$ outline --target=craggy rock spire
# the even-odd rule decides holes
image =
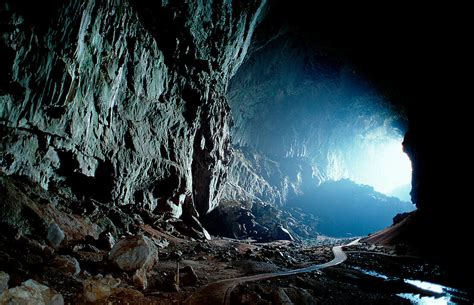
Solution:
[[[78,197],[90,197],[100,201],[121,204],[135,203],[160,212],[169,212],[174,216],[191,215],[208,212],[217,205],[223,183],[226,179],[226,167],[229,157],[229,109],[225,95],[228,82],[243,60],[253,32],[265,5],[265,0],[245,2],[239,1],[179,1],[92,0],[88,1],[54,1],[47,5],[48,13],[41,13],[45,8],[31,1],[8,1],[1,3],[0,70],[0,170],[7,174],[27,175],[45,188],[68,186]]]

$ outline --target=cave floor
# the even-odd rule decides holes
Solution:
[[[131,274],[117,269],[106,262],[107,251],[93,248],[67,254],[76,257],[82,270],[76,276],[69,270],[60,266],[41,265],[40,261],[24,243],[21,245],[16,242],[15,247],[8,246],[4,238],[1,243],[0,262],[3,265],[14,259],[23,260],[19,266],[24,269],[21,275],[10,274],[10,286],[17,285],[28,277],[55,289],[63,295],[66,304],[186,304],[206,286],[217,281],[264,273],[274,273],[285,270],[301,268],[329,261],[333,258],[332,245],[345,244],[348,240],[328,239],[311,243],[304,243],[285,241],[277,241],[269,243],[260,243],[223,238],[216,238],[206,241],[183,237],[175,237],[150,226],[144,226],[143,230],[151,237],[161,238],[168,236],[169,245],[159,250],[159,260],[147,275],[148,281],[146,290],[137,289]],[[394,256],[394,250],[371,245],[360,244],[355,246],[343,247],[349,258],[340,265],[308,273],[243,283],[233,289],[226,300],[226,304],[413,304],[409,300],[396,295],[406,293],[434,299],[442,295],[407,284],[401,279],[418,279],[448,285],[445,272],[438,266],[410,256]],[[100,275],[119,280],[121,289],[110,293],[100,300],[100,292],[95,302],[87,302],[84,289],[86,280],[100,279]],[[471,304],[467,295],[460,292],[456,296],[450,295],[450,304]],[[176,284],[176,273],[179,267],[179,288]],[[212,304],[204,300],[202,304]],[[23,255],[17,251],[31,254]]]
[[[320,237],[302,242],[290,241],[277,241],[266,243],[217,237],[208,240],[201,227],[201,231],[178,219],[164,218],[132,205],[112,206],[91,200],[72,200],[65,195],[48,193],[37,185],[21,179],[4,178],[0,177],[0,215],[0,304],[38,304],[38,300],[48,298],[46,304],[64,304],[50,299],[59,296],[67,304],[217,304],[244,304],[411,304],[410,298],[430,298],[441,304],[472,304],[472,287],[465,277],[458,279],[438,265],[407,254],[406,249],[382,247],[363,243],[341,247],[348,257],[342,264],[315,271],[286,276],[271,277],[256,281],[235,279],[260,274],[272,274],[328,262],[334,258],[332,247],[347,244],[352,240]],[[142,244],[122,246],[129,265],[142,259],[153,263],[130,269],[122,268],[109,254],[121,244],[138,237]],[[223,290],[224,298],[216,291],[206,295],[216,282],[232,278],[232,289]],[[32,295],[30,279],[44,286],[36,286],[39,295]],[[462,290],[427,286],[425,282],[436,283]],[[27,294],[26,300],[11,302],[13,296],[22,297],[20,291]],[[406,282],[407,279],[424,281],[421,286]]]

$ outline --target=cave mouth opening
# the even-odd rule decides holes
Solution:
[[[362,135],[352,143],[351,147],[347,147],[346,167],[350,170],[340,175],[335,174],[333,180],[339,180],[342,178],[351,180],[358,184],[367,185],[373,187],[375,191],[391,197],[396,197],[402,201],[411,202],[410,194],[411,188],[412,167],[410,159],[404,151],[402,143],[403,137],[395,132],[391,132],[391,134],[373,132],[368,135]]]
[[[327,152],[328,162],[323,170],[328,175],[314,188],[306,188],[303,193],[289,201],[289,206],[299,208],[317,217],[316,223],[317,231],[323,235],[334,237],[363,236],[380,230],[392,224],[396,215],[413,211],[415,207],[411,202],[410,192],[411,188],[412,167],[410,159],[403,149],[403,130],[397,127],[390,118],[381,124],[366,124],[367,120],[356,128],[347,128],[358,125],[346,124],[342,127],[337,125],[329,134],[328,141],[332,143]],[[379,111],[370,112],[369,118],[379,117]],[[346,116],[346,122],[355,122]]]
[[[225,192],[229,199],[242,198],[249,200],[256,198],[287,210],[296,210],[315,217],[301,220],[316,232],[333,237],[361,236],[381,230],[392,224],[396,215],[413,211],[416,207],[410,202],[412,168],[410,160],[403,150],[402,142],[408,127],[408,109],[397,103],[395,95],[385,89],[352,60],[337,52],[325,41],[315,38],[308,42],[302,32],[290,30],[252,52],[231,80],[227,95],[233,119],[231,131],[231,141],[237,152],[231,167],[230,181]]]

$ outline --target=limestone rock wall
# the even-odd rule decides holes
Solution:
[[[68,186],[76,196],[91,197],[99,201],[120,204],[136,203],[161,212],[169,212],[174,216],[189,215],[208,212],[217,205],[226,176],[226,167],[229,157],[229,109],[225,95],[228,82],[243,60],[254,29],[265,5],[265,0],[246,3],[231,0],[196,2],[153,1],[149,4],[143,1],[126,0],[52,1],[46,5],[24,0],[3,2],[0,6],[0,138],[0,170],[7,174],[27,175],[45,188]]]
[[[317,177],[313,177],[311,166],[306,160],[299,158],[294,158],[290,160],[284,160],[280,158],[271,159],[255,149],[240,147],[234,149],[232,157],[229,165],[227,181],[223,189],[223,194],[222,198],[228,201],[237,200],[244,202],[251,202],[256,201],[274,204],[281,207],[290,199],[302,194],[307,188],[316,185],[320,182]]]

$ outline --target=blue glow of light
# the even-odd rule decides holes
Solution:
[[[401,294],[397,294],[397,296],[410,300],[413,304],[420,305],[448,305],[452,304],[449,297],[442,297],[438,298],[432,297],[421,297],[420,295],[416,295],[408,293],[399,293]]]
[[[441,293],[443,292],[443,288],[444,286],[437,284],[416,280],[405,279],[404,282],[411,285],[415,286],[424,290],[426,290],[437,293]]]
[[[405,283],[412,285],[424,290],[443,295],[439,297],[429,296],[422,296],[418,294],[406,293],[402,293],[396,295],[409,300],[414,304],[419,305],[452,305],[457,304],[451,300],[452,293],[462,294],[462,292],[452,288],[437,284],[418,280],[404,279]],[[465,298],[460,297],[461,300]]]
[[[402,138],[389,138],[384,140],[370,141],[366,142],[361,150],[355,156],[353,162],[358,164],[354,165],[356,174],[353,178],[355,182],[372,186],[377,191],[385,194],[389,194],[397,188],[411,184],[412,167],[410,160],[403,150],[401,142]]]

